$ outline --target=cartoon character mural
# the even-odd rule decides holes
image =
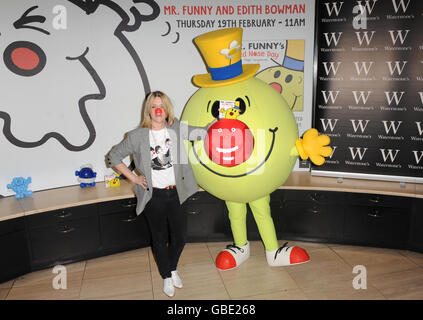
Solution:
[[[279,247],[270,210],[270,193],[283,184],[290,174],[299,155],[304,159],[309,158],[317,164],[322,164],[332,150],[328,145],[330,141],[328,136],[318,134],[314,128],[305,133],[302,139],[298,137],[298,128],[292,112],[289,106],[279,93],[254,75],[260,66],[255,64],[242,64],[241,56],[242,28],[232,28],[213,31],[193,39],[208,66],[209,73],[193,76],[193,83],[199,87],[186,104],[181,119],[191,125],[204,126],[216,119],[210,127],[205,141],[186,142],[188,153],[198,184],[205,190],[226,202],[234,241],[234,245],[229,245],[216,257],[216,267],[223,270],[237,267],[249,257],[250,252],[246,224],[247,204],[250,206],[266,251],[267,262],[271,266],[282,266],[307,262],[310,258],[304,249],[294,246]],[[221,102],[231,101],[239,106],[239,115],[235,118],[222,117],[220,111]]]
[[[15,129],[23,126],[15,123],[12,118],[13,109],[27,108],[29,109],[39,107],[20,105],[18,97],[14,96],[12,101],[5,109],[4,104],[0,104],[0,119],[4,119],[3,134],[10,143],[21,148],[33,148],[41,146],[51,139],[55,139],[65,148],[71,151],[81,151],[91,147],[96,137],[95,127],[87,111],[87,101],[94,99],[105,99],[106,89],[104,83],[89,59],[89,47],[83,47],[83,41],[81,41],[81,51],[78,55],[59,57],[65,63],[71,63],[78,62],[88,73],[95,84],[97,91],[80,97],[78,101],[70,101],[68,105],[61,105],[61,108],[78,111],[84,126],[76,124],[75,127],[79,129],[83,128],[89,132],[86,141],[79,143],[72,143],[68,137],[58,131],[45,132],[39,131],[40,138],[35,140],[24,136],[25,132],[19,133]],[[34,36],[29,40],[17,40],[23,37],[16,34],[16,38],[6,37],[8,43],[3,52],[3,61],[6,67],[14,76],[10,79],[15,86],[15,90],[19,90],[22,95],[33,94],[43,70],[47,69],[50,61],[58,57],[52,57],[44,47],[51,46],[45,38]],[[132,17],[114,1],[100,0],[69,0],[68,3],[75,5],[88,15],[92,14],[101,6],[107,7],[119,15],[121,21],[116,28],[114,34],[128,51],[135,63],[140,75],[145,93],[150,91],[149,83],[142,63],[138,55],[124,34],[124,32],[132,32],[139,29],[142,22],[154,20],[160,14],[160,9],[155,1],[134,1],[135,4],[141,2],[150,6],[152,12],[144,16],[134,5],[130,9]],[[34,1],[19,1],[19,8],[26,8],[12,23],[12,31],[23,29],[29,29],[34,30],[45,37],[51,37],[54,30],[48,26],[44,26],[47,18],[41,13],[46,10],[41,8],[45,2],[38,5],[33,5]],[[58,78],[53,77],[48,83],[53,84]],[[7,33],[0,31],[0,36],[4,39]],[[51,8],[49,2],[45,7]],[[135,21],[130,24],[131,17]],[[61,104],[67,101],[60,101]],[[13,6],[17,6],[15,1]],[[38,93],[42,93],[40,88]]]
[[[304,40],[287,40],[285,54],[282,65],[271,59],[279,66],[275,67],[269,67],[257,73],[256,77],[262,80],[278,91],[287,102],[292,111],[303,111],[304,65]]]
[[[115,120],[115,127],[124,126],[129,114],[135,119],[139,112],[139,103],[150,90],[150,81],[142,61],[147,49],[136,44],[131,37],[132,32],[142,36],[145,25],[159,16],[160,8],[155,0],[127,0],[123,1],[99,0],[53,0],[33,1],[24,0],[20,1],[5,1],[0,4],[0,82],[2,89],[0,100],[0,143],[2,151],[11,154],[2,164],[4,170],[12,175],[34,175],[35,190],[74,184],[74,178],[64,172],[72,172],[80,162],[88,159],[100,168],[104,161],[102,157],[96,157],[106,140],[117,136],[104,127],[111,119],[122,118],[121,124]],[[10,177],[0,177],[1,193],[11,193],[5,187]],[[48,167],[51,173],[46,175],[40,167]],[[56,174],[56,179],[48,178],[53,170]],[[121,86],[116,85],[114,78],[119,79]],[[121,106],[113,100],[118,96]],[[120,67],[123,72],[116,77]]]

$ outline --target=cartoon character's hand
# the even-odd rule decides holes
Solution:
[[[332,152],[332,147],[327,146],[330,142],[329,136],[325,135],[319,135],[317,129],[308,129],[303,136],[303,139],[300,138],[296,140],[296,147],[301,159],[305,160],[309,158],[314,164],[318,165],[322,165],[325,161],[324,157],[330,156]]]

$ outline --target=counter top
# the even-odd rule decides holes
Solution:
[[[95,187],[90,187],[82,188],[78,185],[48,190],[34,192],[31,197],[18,200],[13,196],[0,199],[0,221],[38,213],[48,211],[69,207],[85,205],[100,202],[116,200],[134,197],[133,184],[127,180],[121,180],[120,187],[106,188],[104,182],[98,182]],[[311,175],[310,172],[293,172],[284,184],[279,189],[328,191],[379,194],[397,196],[423,198],[423,184],[418,184],[406,183],[403,188],[399,182],[394,182],[354,179],[350,179],[344,178],[340,184],[337,178],[316,176]]]

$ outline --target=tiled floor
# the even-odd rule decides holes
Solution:
[[[226,271],[218,271],[213,264],[217,254],[229,243],[193,243],[187,244],[182,254],[178,269],[184,285],[184,289],[177,289],[173,299],[184,300],[269,299],[273,300],[284,299],[302,300],[307,299],[375,299],[379,300],[392,299],[413,299],[423,300],[423,254],[399,250],[300,242],[290,242],[289,245],[296,244],[306,249],[311,258],[310,262],[296,266],[284,267],[269,267],[266,261],[262,242],[251,242],[251,257],[237,269]],[[120,299],[155,300],[170,299],[162,291],[163,282],[158,272],[156,264],[150,248],[145,248],[66,265],[67,278],[66,289],[57,290],[53,288],[53,280],[57,275],[52,268],[31,273],[0,285],[0,299],[14,300],[39,299]],[[359,275],[363,275],[362,271],[353,273],[353,268],[358,265],[364,266],[367,274],[366,282],[360,281],[367,289],[353,289],[353,279]]]

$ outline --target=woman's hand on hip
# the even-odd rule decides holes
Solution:
[[[138,185],[139,185],[145,189],[147,188],[147,180],[145,176],[143,175],[137,175],[139,176],[135,176],[135,178],[131,181],[134,183]]]

